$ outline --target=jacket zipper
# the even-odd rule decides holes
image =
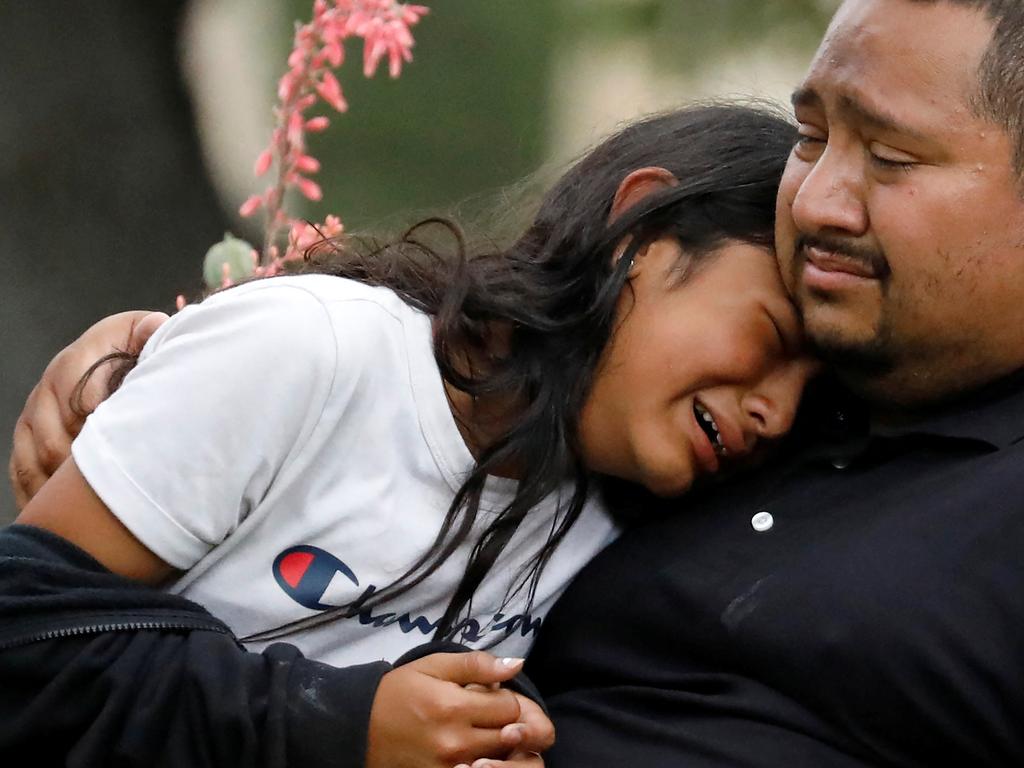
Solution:
[[[144,621],[112,622],[80,625],[47,630],[33,634],[17,637],[0,642],[0,650],[6,650],[18,646],[49,640],[100,633],[132,631],[182,631],[187,630],[210,631],[231,635],[230,630],[223,626],[198,620],[193,622],[181,621]]]

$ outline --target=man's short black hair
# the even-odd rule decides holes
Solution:
[[[1015,144],[1014,165],[1019,174],[1024,178],[1024,2],[1020,0],[912,0],[921,3],[947,2],[955,5],[984,11],[994,26],[993,37],[983,57],[979,72],[979,88],[972,106],[979,115],[990,118],[1003,126]]]

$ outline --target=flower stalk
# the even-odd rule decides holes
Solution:
[[[209,250],[204,270],[209,288],[223,287],[250,275],[268,276],[279,273],[288,262],[302,259],[307,249],[323,239],[337,236],[344,230],[340,217],[329,215],[317,225],[291,216],[285,207],[290,193],[295,191],[310,201],[319,202],[323,195],[321,185],[312,178],[321,171],[321,162],[309,152],[306,135],[326,131],[332,119],[324,115],[308,115],[320,103],[341,114],[349,108],[336,73],[346,60],[345,43],[353,38],[363,39],[363,75],[371,78],[386,57],[391,78],[399,77],[403,64],[411,61],[414,42],[411,30],[428,11],[427,7],[390,0],[314,0],[312,19],[306,23],[296,22],[293,48],[288,58],[288,69],[278,82],[278,102],[274,109],[275,124],[269,145],[258,155],[254,167],[255,177],[263,177],[276,168],[272,181],[261,194],[251,195],[239,208],[240,215],[247,218],[263,212],[264,234],[260,250],[229,236]],[[238,248],[249,248],[245,258],[239,259]]]

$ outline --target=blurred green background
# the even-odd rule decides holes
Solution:
[[[415,60],[395,82],[382,72],[369,81],[359,74],[359,43],[351,44],[342,82],[351,108],[324,137],[314,137],[313,150],[325,162],[323,204],[307,208],[311,217],[337,210],[350,228],[362,229],[397,219],[409,211],[427,212],[459,205],[470,213],[490,202],[489,193],[544,167],[550,175],[622,121],[698,97],[717,95],[758,95],[784,101],[810,57],[836,3],[829,0],[521,0],[512,2],[438,1],[416,29]],[[192,68],[193,82],[207,78],[208,90],[202,125],[221,160],[219,186],[240,200],[253,188],[250,162],[267,138],[272,81],[282,70],[265,65],[282,61],[291,40],[284,34],[266,42],[276,53],[253,61],[247,72],[267,81],[237,109],[248,131],[263,119],[257,143],[243,147],[225,100],[236,79],[219,86],[208,79],[216,60],[205,57]],[[262,53],[250,40],[273,18],[271,13],[253,20],[253,0],[203,0],[197,3],[187,38],[196,50],[217,51],[217,28],[246,58]],[[306,18],[308,0],[271,4],[278,17],[273,29],[286,33],[288,16]]]
[[[234,211],[245,197],[261,188],[252,177],[252,161],[269,139],[273,94],[291,42],[292,20],[309,18],[311,0],[95,0],[83,4],[37,0],[0,4],[0,242],[4,271],[0,286],[0,435],[6,445],[28,392],[51,357],[95,320],[111,312],[143,307],[171,309],[175,294],[199,289],[202,253],[226,230],[256,238],[250,222],[239,221]],[[640,115],[707,96],[761,96],[784,102],[819,40],[837,0],[423,0],[432,9],[415,30],[415,59],[394,82],[382,70],[372,81],[361,78],[361,44],[350,43],[340,77],[351,109],[327,133],[311,139],[311,152],[322,161],[323,203],[303,209],[311,219],[339,213],[349,230],[390,229],[423,213],[453,213],[470,219],[505,203],[502,190],[530,175],[547,179],[618,124]],[[14,518],[13,498],[0,491],[0,523]]]

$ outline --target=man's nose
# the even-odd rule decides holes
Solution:
[[[793,200],[792,211],[793,220],[799,230],[806,234],[816,235],[838,233],[859,236],[864,235],[870,225],[864,199],[865,183],[863,162],[852,148],[833,147],[829,144],[802,181]]]

